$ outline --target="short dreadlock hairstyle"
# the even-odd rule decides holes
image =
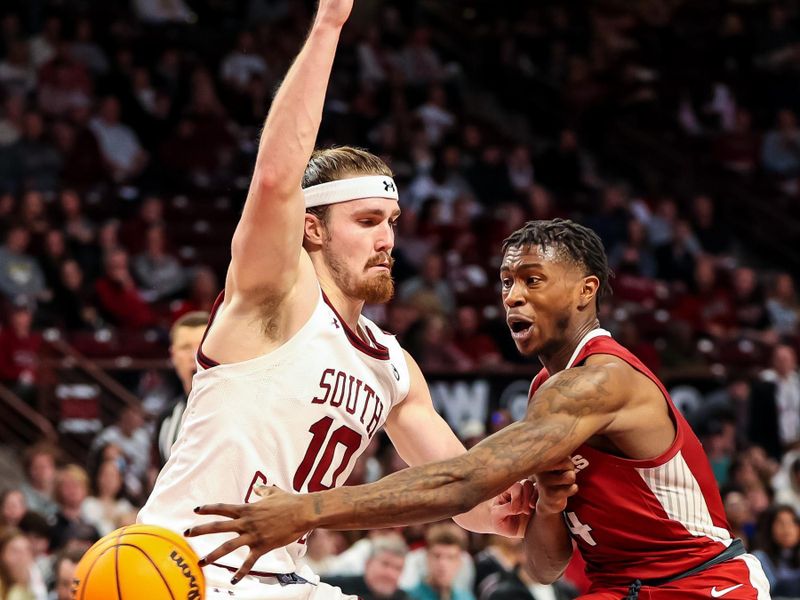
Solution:
[[[557,219],[530,221],[504,240],[502,248],[504,255],[510,247],[522,248],[536,246],[546,250],[551,244],[562,257],[583,267],[586,275],[594,275],[599,279],[600,285],[596,296],[598,305],[602,299],[611,293],[610,279],[614,276],[609,266],[602,241],[594,231],[570,220]]]

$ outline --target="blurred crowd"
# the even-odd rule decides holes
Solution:
[[[771,580],[787,597],[800,596],[800,391],[797,275],[777,257],[766,260],[731,232],[724,198],[705,188],[684,195],[654,191],[596,150],[606,122],[620,118],[675,145],[688,138],[744,184],[764,180],[791,201],[798,193],[800,134],[796,121],[800,35],[797,3],[748,1],[538,2],[527,7],[441,2],[456,18],[454,30],[436,25],[437,14],[410,0],[360,3],[341,40],[318,144],[355,144],[385,157],[397,175],[403,212],[397,234],[394,301],[365,312],[398,337],[427,373],[535,373],[536,365],[519,358],[503,320],[496,275],[502,240],[529,219],[572,217],[599,232],[616,274],[613,297],[601,307],[601,323],[656,372],[669,379],[701,377],[707,384],[673,386],[674,396],[702,438],[720,484],[731,525],[751,549],[758,550]],[[210,309],[223,281],[231,236],[249,181],[258,135],[274,90],[304,37],[314,3],[285,0],[50,2],[6,2],[0,10],[0,248],[0,381],[34,407],[43,388],[41,361],[53,339],[63,339],[88,357],[165,358],[171,325],[184,314]],[[62,580],[91,541],[132,519],[152,483],[153,419],[163,404],[127,407],[94,442],[87,464],[78,465],[60,449],[34,444],[20,461],[25,481],[4,491],[0,505],[0,598],[67,598]],[[518,569],[521,549],[515,541],[466,534],[451,524],[356,536],[320,531],[310,537],[308,561],[321,573],[366,598],[569,598],[586,586],[578,563],[557,586],[539,586]],[[370,481],[405,466],[384,438],[376,437],[350,482]],[[519,93],[528,81],[547,82],[563,113],[542,127],[537,97]],[[152,373],[146,372],[128,387],[142,397],[156,395]],[[702,25],[703,46],[683,44],[691,24]],[[473,444],[488,432],[481,426],[465,434]],[[487,431],[507,423],[509,415],[495,414]]]

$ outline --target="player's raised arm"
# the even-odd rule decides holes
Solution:
[[[341,29],[351,13],[353,0],[320,0],[317,14],[307,39],[275,96],[261,136],[254,172],[243,212],[232,241],[232,259],[226,286],[233,295],[281,297],[287,293],[297,278],[303,234],[304,204],[301,189],[301,182],[306,165],[314,147],[321,119],[325,95]]]
[[[206,560],[212,562],[243,545],[250,546],[251,554],[236,577],[248,571],[258,556],[295,539],[302,533],[318,527],[337,529],[365,529],[431,522],[466,512],[479,503],[493,497],[520,479],[556,466],[590,436],[607,431],[626,400],[625,390],[631,384],[629,370],[614,364],[599,366],[583,366],[563,371],[551,377],[532,398],[526,418],[494,434],[464,454],[445,461],[403,470],[368,485],[341,488],[305,495],[294,495],[272,488],[263,491],[264,499],[256,503],[238,506],[211,505],[197,509],[200,514],[220,514],[233,520],[197,526],[186,533],[190,536],[219,532],[236,532],[240,535],[209,554]]]

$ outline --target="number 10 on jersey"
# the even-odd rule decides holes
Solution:
[[[303,485],[307,483],[307,492],[314,492],[326,490],[336,486],[339,477],[349,465],[354,455],[361,445],[362,439],[358,432],[344,425],[339,427],[330,433],[334,420],[330,417],[325,417],[314,423],[309,429],[312,438],[304,457],[293,478],[293,489],[298,492],[303,491]],[[337,448],[341,444],[344,448],[344,452],[338,465],[330,478],[330,485],[323,484],[323,480],[331,469]],[[316,463],[316,468],[311,472]]]

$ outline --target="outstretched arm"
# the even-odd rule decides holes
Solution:
[[[301,188],[301,182],[307,162],[313,151],[321,119],[324,100],[340,32],[352,9],[353,0],[320,0],[317,14],[307,39],[275,96],[261,136],[254,172],[241,218],[232,240],[232,259],[226,283],[226,293],[260,301],[264,297],[280,299],[289,291],[297,278],[299,268],[305,209]]]
[[[286,545],[307,531],[319,527],[335,529],[367,529],[430,522],[466,512],[477,504],[498,494],[515,482],[529,475],[555,467],[576,448],[594,434],[603,432],[612,423],[624,400],[625,379],[615,365],[573,367],[554,376],[532,397],[526,418],[489,437],[466,453],[442,462],[406,469],[369,485],[341,488],[305,495],[293,495],[271,487],[262,491],[263,500],[247,505],[210,505],[198,509],[197,513],[223,515],[233,520],[200,525],[188,531],[189,536],[223,532],[236,532],[241,534],[206,556],[203,562],[211,562],[244,545],[250,546],[251,553],[234,579],[248,572],[259,556],[274,548]]]
[[[428,386],[420,369],[413,357],[406,352],[406,361],[410,375],[410,387],[408,395],[400,404],[392,409],[386,422],[385,429],[400,457],[412,467],[446,459],[464,454],[466,450],[461,442],[445,421],[434,409]],[[489,501],[480,504],[468,512],[454,517],[455,522],[466,529],[480,533],[499,533],[510,537],[522,535],[499,518],[499,511],[492,512]],[[508,515],[513,513],[509,504]],[[528,507],[524,507],[525,512],[529,512]]]
[[[462,513],[503,491],[513,483],[533,473],[545,471],[559,463],[591,436],[605,429],[611,422],[620,405],[619,395],[609,383],[609,367],[587,367],[566,370],[553,377],[539,390],[532,400],[525,419],[509,426],[488,438],[464,454],[446,461],[400,471],[370,485],[339,488],[302,497],[301,519],[306,520],[314,527],[357,529],[396,526],[434,521]]]

